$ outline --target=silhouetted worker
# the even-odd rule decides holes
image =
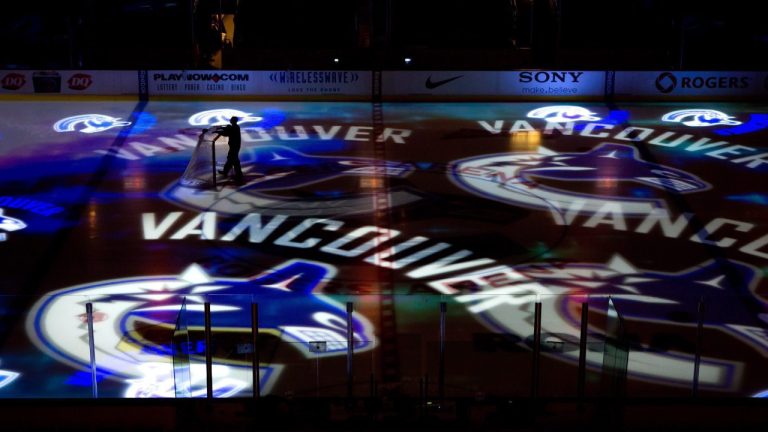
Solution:
[[[234,168],[235,181],[238,183],[243,183],[243,175],[239,158],[239,153],[241,146],[241,135],[240,128],[238,124],[238,118],[233,116],[230,120],[230,124],[223,127],[219,130],[216,136],[213,140],[214,143],[222,135],[228,137],[228,141],[229,149],[224,167],[219,173],[227,176],[231,168]]]

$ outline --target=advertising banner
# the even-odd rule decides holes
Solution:
[[[259,83],[258,95],[297,96],[369,96],[371,92],[371,71],[313,70],[303,70],[301,71],[262,71],[256,72]]]
[[[537,70],[504,72],[498,71],[401,71],[385,72],[383,78],[383,96],[423,96],[427,95],[444,96],[474,96],[488,98],[498,98],[532,99],[549,97],[570,98],[600,97],[604,96],[605,71],[549,71]]]
[[[201,71],[165,70],[149,70],[148,75],[148,92],[150,96],[167,95],[178,96],[193,95],[206,96],[242,96],[257,93],[257,83],[256,72],[252,71]]]
[[[498,91],[498,72],[466,71],[384,71],[382,79],[382,92],[384,96],[420,96],[427,95],[450,96],[495,96]]]
[[[590,98],[603,97],[605,93],[605,79],[606,73],[602,71],[569,71],[525,70],[523,71],[499,72],[499,94],[525,98],[549,97],[568,98]]]
[[[520,70],[516,71],[386,71],[382,73],[381,88],[384,98],[412,97],[425,99],[453,97],[462,98],[526,100],[549,99],[595,99],[611,96],[621,99],[656,98],[668,100],[689,99],[759,98],[768,95],[768,71],[618,71]],[[318,70],[251,71],[157,70],[142,71],[39,70],[0,70],[0,94],[135,95],[149,96],[296,97],[331,97],[367,99],[372,95],[373,75],[371,71]]]
[[[691,98],[699,97],[703,98],[732,97],[760,97],[768,94],[768,76],[765,72],[745,71],[674,71],[616,71],[615,93],[616,97],[656,97],[664,99],[678,97]]]
[[[369,95],[371,91],[370,71],[312,71],[148,71],[149,95],[251,96],[362,96]]]
[[[136,71],[93,71],[87,70],[83,71],[73,70],[64,71],[50,70],[12,70],[0,72],[0,93],[5,94],[72,94],[95,95],[135,95],[138,87],[138,75]]]

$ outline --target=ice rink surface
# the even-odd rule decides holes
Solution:
[[[356,391],[366,393],[370,376],[405,394],[418,394],[418,379],[437,374],[440,302],[447,303],[446,392],[453,395],[528,395],[534,302],[543,303],[542,395],[573,396],[575,389],[581,303],[590,303],[590,374],[601,368],[608,296],[613,296],[631,341],[627,393],[634,396],[690,394],[698,318],[705,324],[699,387],[704,394],[750,396],[768,390],[764,364],[768,349],[768,188],[768,107],[757,104],[688,102],[674,103],[401,103],[193,101],[38,101],[0,100],[0,397],[88,397],[91,387],[84,304],[94,304],[96,358],[102,395],[118,397],[174,396],[170,343],[182,298],[187,297],[191,388],[200,390],[202,303],[212,303],[216,396],[250,395],[247,304],[256,300],[262,309],[262,389],[281,395],[345,394],[346,302],[353,303]],[[233,114],[241,118],[244,186],[219,177],[216,188],[191,188],[179,184],[203,128],[225,124]],[[312,352],[315,341],[327,342],[324,352]],[[601,391],[596,377],[588,391]],[[223,165],[225,146],[216,155]]]

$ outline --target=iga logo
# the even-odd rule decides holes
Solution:
[[[3,89],[10,90],[17,90],[24,86],[26,79],[24,75],[17,73],[9,73],[5,75],[0,83]]]
[[[694,175],[670,167],[643,161],[634,147],[626,145],[606,143],[584,153],[556,153],[542,148],[539,153],[513,153],[497,155],[488,155],[456,161],[451,164],[450,173],[455,183],[466,190],[503,202],[535,208],[560,211],[572,208],[572,204],[578,202],[585,212],[596,212],[609,203],[617,204],[625,215],[646,215],[657,208],[664,207],[663,201],[655,199],[578,193],[543,184],[538,179],[560,180],[562,185],[577,182],[601,182],[613,184],[620,182],[635,182],[673,193],[691,193],[709,189],[709,185]]]
[[[411,164],[363,158],[320,156],[309,155],[281,146],[261,146],[247,149],[248,163],[242,163],[246,184],[237,188],[226,185],[221,190],[198,190],[176,183],[164,192],[164,196],[191,209],[233,214],[243,214],[258,210],[260,214],[301,215],[332,215],[362,213],[374,211],[371,195],[360,193],[359,183],[345,187],[334,184],[328,192],[316,188],[312,196],[293,197],[293,191],[304,186],[347,176],[394,177],[405,177],[414,169]],[[404,190],[389,190],[389,205],[396,206],[419,200],[421,198]],[[212,183],[209,174],[207,179],[196,183]],[[290,196],[280,196],[287,192]]]
[[[249,113],[234,109],[215,109],[197,113],[191,116],[188,120],[189,124],[193,126],[199,126],[203,127],[214,126],[229,125],[231,117],[237,117],[239,124],[258,122],[264,119],[263,117],[253,116]]]
[[[27,227],[27,226],[22,220],[6,216],[4,216],[4,212],[2,208],[0,208],[0,230],[10,232],[18,231]],[[7,237],[7,234],[3,232],[0,232],[0,241],[5,241]]]
[[[53,129],[57,132],[72,132],[76,131],[89,134],[101,132],[113,128],[127,126],[132,122],[124,121],[120,121],[119,118],[109,116],[100,114],[83,114],[69,117],[59,120],[53,125]]]
[[[62,289],[46,296],[33,307],[27,322],[28,335],[37,345],[52,356],[74,367],[86,369],[90,366],[87,327],[83,324],[85,299],[92,299],[94,307],[94,330],[99,372],[112,377],[123,378],[130,384],[126,396],[147,397],[173,397],[173,378],[172,351],[165,334],[174,330],[182,299],[186,299],[186,325],[190,333],[200,335],[204,328],[204,302],[210,301],[214,335],[223,340],[250,331],[251,321],[250,303],[254,301],[266,306],[259,309],[259,329],[262,334],[268,333],[284,340],[305,357],[313,359],[319,356],[338,356],[347,354],[347,317],[344,305],[313,291],[335,275],[335,268],[324,264],[296,260],[285,263],[261,275],[246,279],[218,278],[210,276],[198,265],[192,265],[179,275],[128,278],[104,281]],[[218,396],[231,396],[251,386],[251,362],[215,357],[214,362],[214,391]],[[352,312],[352,328],[355,352],[371,350],[376,344],[372,324],[360,314]],[[262,389],[267,393],[275,383],[282,368],[279,364],[261,364]],[[311,352],[313,341],[325,341],[327,349],[322,353]],[[192,381],[192,395],[205,393],[203,381]],[[199,358],[205,348],[187,347],[190,355]],[[158,338],[158,328],[167,330]]]
[[[70,89],[77,90],[83,90],[87,89],[91,85],[93,81],[91,75],[82,73],[78,73],[71,76],[67,82]]]
[[[719,111],[708,109],[686,109],[671,112],[666,114],[662,117],[662,121],[681,123],[690,127],[703,127],[729,125],[727,126],[743,124],[740,121],[730,120],[735,118]]]
[[[558,343],[543,350],[548,355],[574,363],[578,361],[579,315],[580,303],[589,299],[590,311],[607,314],[607,296],[611,296],[624,318],[631,322],[642,322],[667,328],[688,327],[685,331],[696,326],[696,304],[701,297],[718,306],[706,310],[704,326],[721,330],[765,357],[768,353],[768,332],[766,328],[766,302],[753,292],[759,278],[757,270],[743,263],[722,260],[707,262],[672,274],[638,268],[617,254],[605,263],[570,263],[560,264],[538,263],[507,268],[503,267],[431,283],[438,291],[454,294],[457,302],[466,304],[469,311],[478,315],[491,327],[524,338],[533,333],[532,304],[542,298],[542,315],[546,317],[542,327],[542,339]],[[654,339],[637,341],[629,358],[628,372],[633,378],[669,385],[690,386],[693,355],[665,349]],[[731,390],[738,384],[743,361],[736,355],[732,358],[719,359],[708,357],[702,360],[700,382],[703,388],[714,390]],[[601,367],[593,358],[591,366]],[[596,328],[594,334],[602,334]]]
[[[594,115],[596,114],[585,108],[577,106],[548,106],[546,107],[538,108],[531,111],[527,115],[528,118],[537,118],[544,119],[548,122],[552,122],[559,123],[564,122],[587,121],[594,121],[601,120],[601,118]]]

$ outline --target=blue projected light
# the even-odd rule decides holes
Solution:
[[[134,126],[131,131],[132,134],[136,134],[144,132],[152,128],[157,122],[157,118],[153,114],[146,112],[142,112],[137,115]]]
[[[122,121],[118,118],[100,114],[85,114],[75,116],[67,117],[58,121],[53,125],[53,129],[57,132],[79,132],[89,134],[101,132],[113,128],[127,126],[131,124],[129,121]]]
[[[768,128],[768,114],[750,114],[750,117],[748,121],[740,125],[733,127],[715,130],[714,133],[724,136],[738,135],[750,133]]]
[[[654,195],[652,191],[650,189],[646,188],[633,188],[631,191],[631,195],[635,197],[642,198],[649,198],[653,196]]]
[[[664,121],[678,123],[691,127],[707,127],[725,125],[739,125],[743,122],[732,120],[733,117],[720,111],[708,109],[686,109],[670,112],[662,116],[661,120]]]
[[[258,125],[264,128],[268,129],[281,124],[285,121],[287,116],[283,111],[276,109],[266,109],[259,111],[262,118],[261,122]]]
[[[327,198],[338,198],[344,196],[346,192],[345,191],[337,190],[331,190],[327,191],[318,191],[314,193],[315,196]]]
[[[343,151],[348,149],[348,145],[346,141],[340,139],[330,140],[326,140],[316,139],[318,140],[298,141],[290,141],[290,148],[298,151],[316,153],[330,153]]]
[[[87,371],[78,371],[74,373],[66,380],[65,384],[81,387],[92,387],[92,376],[91,372]],[[96,376],[96,382],[101,382],[105,379],[105,374],[97,373]]]
[[[750,194],[734,195],[730,195],[725,198],[733,201],[738,201],[768,206],[768,194],[752,193]]]
[[[604,124],[617,125],[621,125],[629,122],[630,114],[628,111],[622,110],[611,110],[608,115],[600,122]],[[574,130],[580,131],[585,129],[587,125],[583,123],[575,125]]]

